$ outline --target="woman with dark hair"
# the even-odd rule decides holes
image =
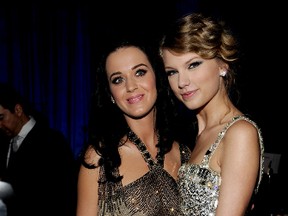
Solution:
[[[188,147],[176,142],[175,125],[175,110],[169,95],[168,81],[166,77],[161,76],[160,71],[164,72],[163,63],[155,50],[135,40],[128,42],[124,40],[124,42],[114,43],[108,48],[100,62],[96,78],[96,90],[92,102],[89,132],[89,145],[84,150],[82,156],[82,163],[79,174],[78,185],[78,195],[77,216],[114,215],[137,215],[142,216],[181,215],[179,195],[176,181],[178,169],[189,158],[190,152]]]

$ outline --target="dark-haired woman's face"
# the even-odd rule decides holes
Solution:
[[[140,118],[146,115],[151,111],[155,104],[157,96],[156,81],[155,74],[153,69],[146,55],[143,51],[136,47],[123,47],[113,52],[107,57],[106,64],[106,68],[107,76],[111,93],[118,107],[124,112],[126,116],[129,116],[133,118]]]

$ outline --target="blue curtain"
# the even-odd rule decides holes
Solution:
[[[61,130],[69,141],[76,157],[86,139],[86,130],[88,115],[88,109],[91,92],[90,83],[91,78],[90,53],[90,35],[87,29],[87,13],[83,8],[79,9],[75,8],[69,9],[55,9],[35,6],[28,9],[22,10],[21,8],[13,7],[0,8],[0,81],[10,83],[28,99],[36,109],[44,114],[52,127]]]

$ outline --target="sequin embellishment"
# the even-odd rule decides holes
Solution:
[[[181,166],[178,172],[178,178],[179,176],[178,184],[182,200],[181,208],[185,216],[215,216],[218,203],[219,191],[221,184],[221,174],[209,168],[209,161],[219,144],[221,140],[224,136],[228,128],[238,120],[245,120],[251,123],[257,128],[261,151],[259,175],[258,182],[255,188],[254,192],[257,193],[263,175],[264,169],[264,148],[262,136],[260,130],[255,123],[248,118],[244,116],[236,116],[230,121],[218,135],[216,141],[212,144],[210,148],[207,152],[202,160],[201,164],[190,164],[186,163]]]

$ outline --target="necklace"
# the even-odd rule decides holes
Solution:
[[[156,160],[154,161],[151,156],[145,145],[139,137],[130,129],[128,133],[127,134],[128,139],[134,144],[135,144],[138,149],[141,153],[146,163],[147,163],[149,167],[154,167],[152,166],[161,165],[163,168],[164,156],[164,150],[163,152],[159,146],[157,149],[157,151]],[[159,139],[160,137],[158,133],[157,134],[158,143],[159,143]]]

